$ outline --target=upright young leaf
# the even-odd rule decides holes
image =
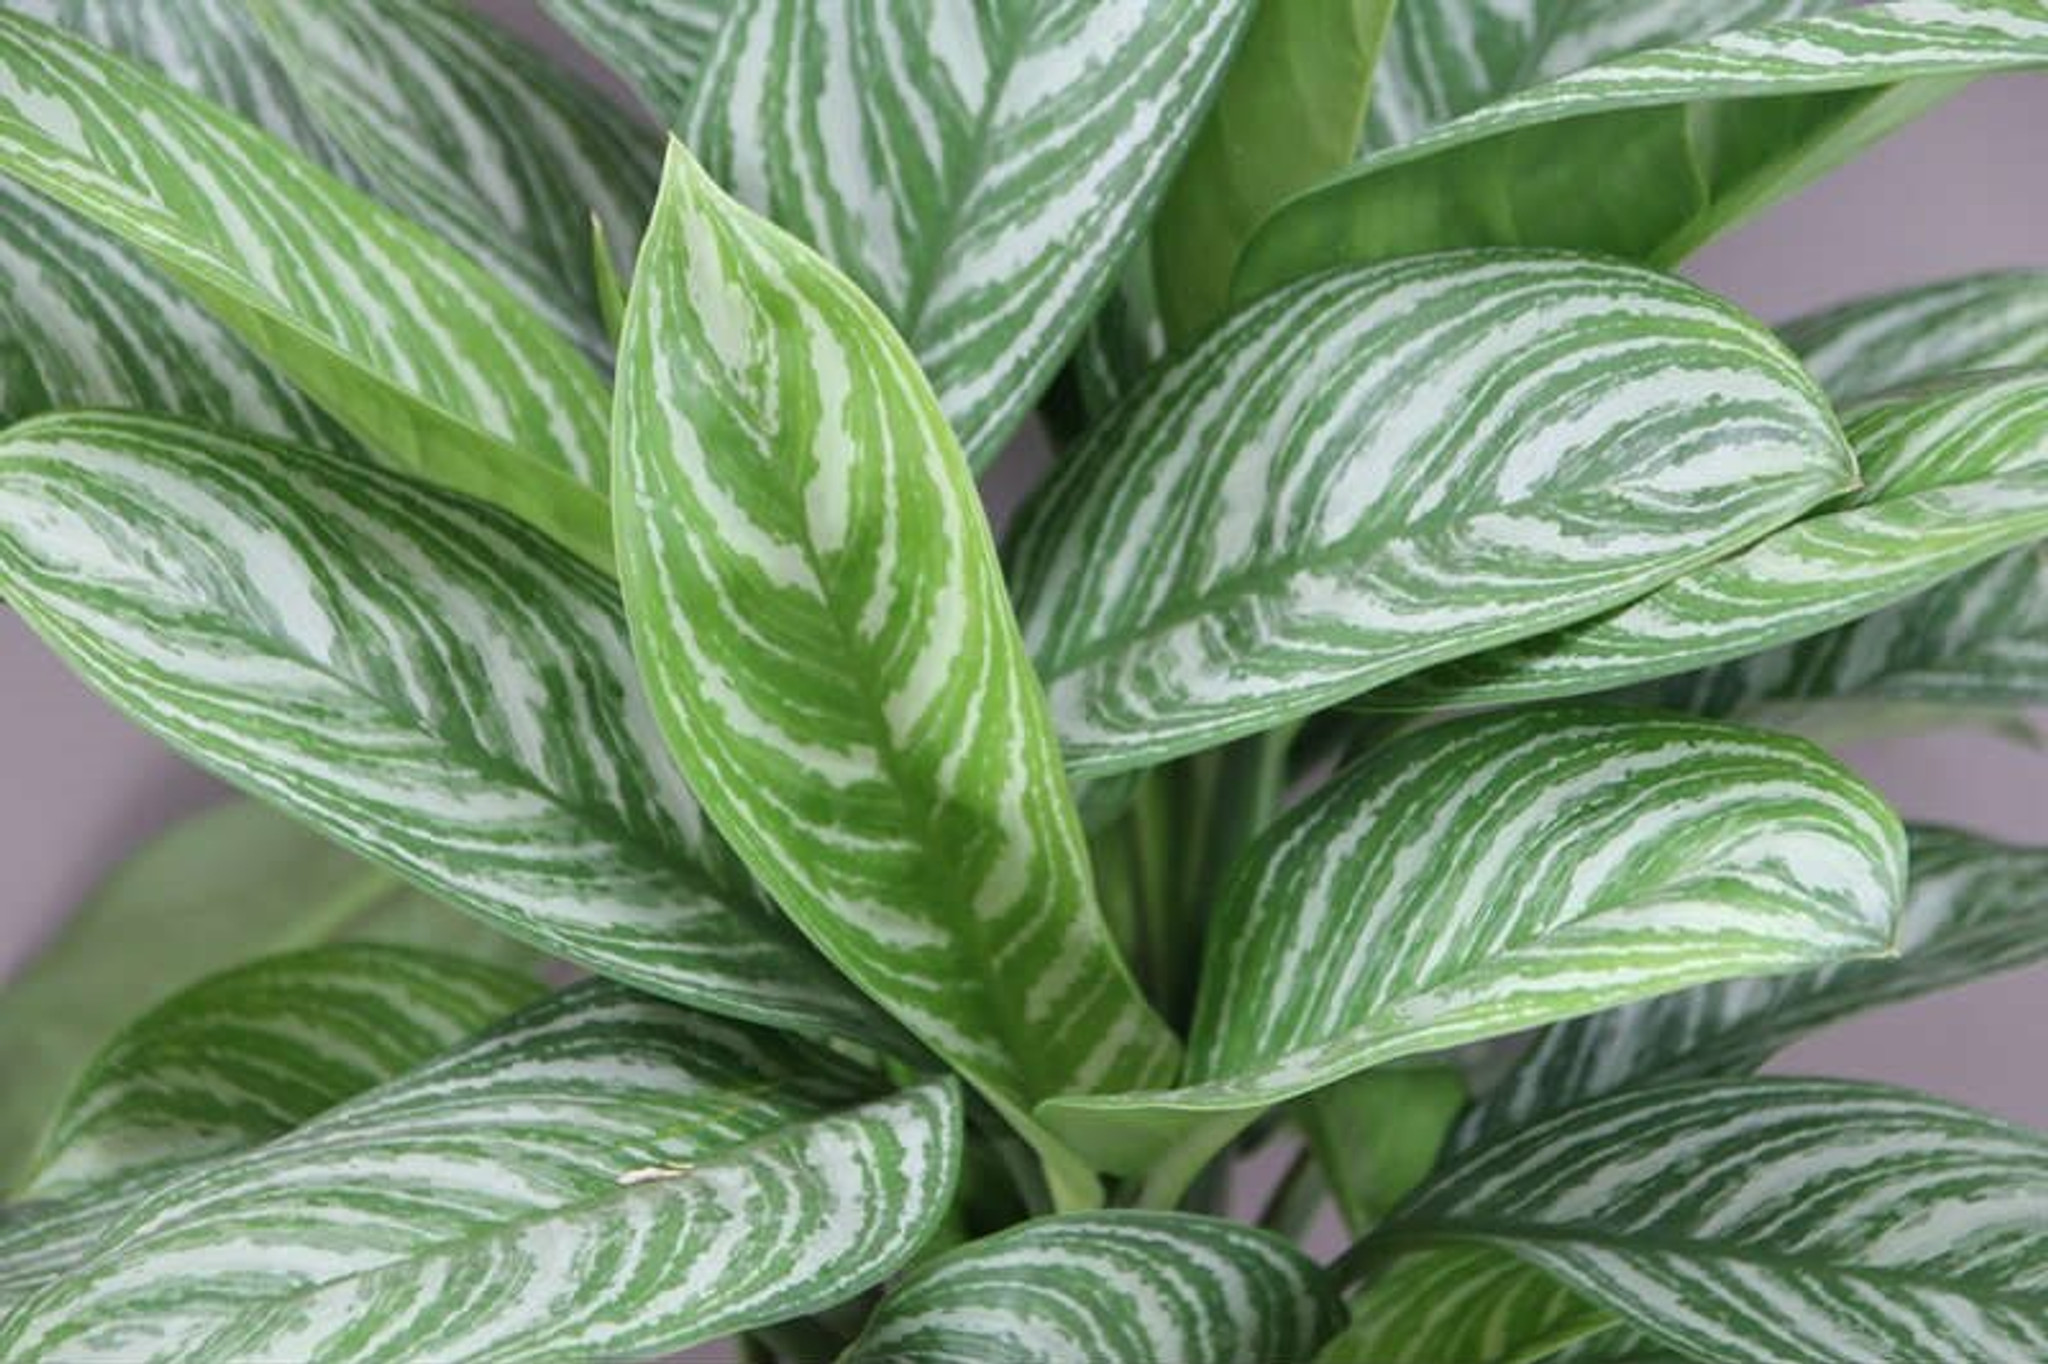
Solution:
[[[1797,320],[1780,329],[1783,337],[1838,403],[1848,403],[1893,389],[1940,379],[1965,371],[2048,365],[2048,270],[2017,270],[1969,276],[1872,297]]]
[[[748,887],[669,763],[635,681],[616,586],[511,516],[354,461],[258,443],[141,415],[57,414],[0,434],[0,594],[119,708],[201,763],[440,896],[547,950],[659,994],[753,1020],[890,1037],[895,1033]]]
[[[1090,775],[1150,764],[1303,716],[1435,663],[1588,617],[1738,548],[1854,483],[1853,460],[1818,390],[1762,327],[1684,283],[1630,266],[1541,253],[1461,253],[1328,273],[1243,309],[1127,399],[1061,467],[1024,512],[1011,546],[1013,592],[1072,767]]]
[[[739,0],[539,0],[540,7],[571,33],[635,90],[647,107],[668,127],[680,127],[691,90],[721,24]]]
[[[1370,156],[1351,171],[1297,197],[1272,215],[1245,251],[1235,291],[1244,298],[1331,267],[1462,246],[1543,246],[1602,253],[1669,266],[1738,221],[1810,182],[1981,74],[2048,64],[2048,16],[2036,0],[1898,0],[1622,57],[1487,106],[1407,144]]]
[[[584,359],[484,270],[424,230],[366,198],[221,109],[82,42],[10,14],[0,13],[0,172],[17,178],[129,241],[379,454],[404,468],[510,508],[599,563],[608,555],[604,385]]]
[[[1118,1211],[1043,1218],[968,1244],[921,1266],[886,1297],[841,1364],[1061,1364],[1084,1359],[1094,1364],[1157,1364],[1161,1361],[1200,1361],[1204,1364],[1258,1364],[1305,1359],[1335,1327],[1341,1311],[1319,1268],[1291,1245],[1268,1233],[1225,1220],[1184,1214]]]
[[[882,307],[912,348],[973,465],[991,460],[1066,356],[1144,228],[1226,65],[1252,0],[1017,0],[997,6],[887,0],[819,7],[808,0],[735,0],[695,88],[681,134],[714,175],[741,199],[819,249]]]
[[[506,1360],[656,1356],[711,1336],[816,1310],[857,1293],[901,1265],[935,1227],[952,1196],[959,1160],[961,1107],[944,1080],[891,1095],[825,1048],[699,1016],[598,983],[547,1001],[443,1060],[363,1096],[263,1147],[177,1179],[138,1205],[79,1270],[44,1288],[0,1325],[0,1355],[23,1362],[100,1353],[165,1360],[430,1357]]]
[[[1626,1093],[1557,1117],[1477,1152],[1424,1189],[1361,1253],[1364,1258],[1450,1242],[1503,1248],[1688,1356],[1760,1364],[1796,1359],[1848,1364],[1881,1359],[2028,1360],[2048,1350],[2048,1139],[1935,1100],[1870,1086],[1780,1079],[1686,1084]]]
[[[842,970],[1013,1114],[1051,1093],[1158,1084],[1173,1072],[1177,1049],[1119,960],[1094,899],[1086,848],[1036,681],[1022,651],[970,472],[907,347],[859,290],[806,247],[728,199],[676,145],[638,267],[621,347],[615,428],[621,571],[641,669],[669,742],[709,814],[788,913]]]
[[[1558,707],[1489,714],[1430,728],[1384,745],[1282,819],[1245,854],[1218,904],[1182,1088],[1156,1093],[1061,1099],[1040,1110],[1049,1123],[1114,1169],[1151,1158],[1168,1115],[1211,1115],[1218,1131],[1242,1125],[1262,1107],[1378,1064],[1697,984],[1886,951],[1903,891],[1905,836],[1884,802],[1835,761],[1800,740],[1616,708]]]

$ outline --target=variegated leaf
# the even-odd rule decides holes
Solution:
[[[1892,389],[1942,379],[1966,371],[2048,365],[2048,270],[2018,270],[1965,277],[1869,298],[1793,321],[1780,332],[1837,402],[1848,403]]]
[[[1091,775],[1154,763],[1300,717],[1433,664],[1592,616],[1746,544],[1854,483],[1853,459],[1812,382],[1756,323],[1677,280],[1625,265],[1536,253],[1458,253],[1326,274],[1243,309],[1131,396],[1058,470],[1025,511],[1010,548],[1012,589],[1073,770]]]
[[[1220,1219],[1183,1214],[1121,1211],[1044,1218],[974,1242],[921,1266],[887,1296],[841,1364],[1158,1364],[1162,1361],[1199,1361],[1203,1364],[1261,1364],[1305,1360],[1335,1327],[1341,1313],[1320,1269],[1291,1245],[1268,1233]]]
[[[56,414],[16,426],[0,437],[0,591],[33,627],[120,708],[196,760],[435,893],[548,950],[670,998],[773,1024],[895,1034],[754,892],[708,827],[663,748],[635,681],[616,586],[511,516],[351,460],[276,447],[141,415]]]
[[[739,0],[538,0],[541,7],[635,90],[647,107],[668,127],[679,127],[698,73],[728,12],[736,8]]]
[[[1897,0],[1621,57],[1489,105],[1406,144],[1369,157],[1351,171],[1295,198],[1269,218],[1244,252],[1234,291],[1244,299],[1327,268],[1456,247],[1543,245],[1671,265],[1723,230],[1806,184],[1981,74],[2048,64],[2048,15],[2036,0]]]
[[[1424,1249],[1403,1256],[1370,1282],[1351,1302],[1351,1324],[1316,1355],[1316,1364],[1518,1364],[1549,1363],[1559,1346],[1615,1331],[1614,1317],[1559,1284],[1545,1273],[1491,1246],[1458,1245]]]
[[[2048,535],[2048,369],[1960,380],[1935,392],[1914,391],[1867,406],[1847,422],[1864,483],[1855,493],[1725,559],[1679,577],[1614,613],[1405,679],[1364,703],[1380,709],[1433,709],[1529,700],[1606,690],[1753,655],[1892,605],[1941,580]]]
[[[1178,1046],[1133,985],[1096,908],[1085,845],[1036,680],[1023,653],[970,472],[912,356],[873,304],[811,250],[727,198],[677,144],[638,268],[621,348],[615,430],[622,575],[641,669],[668,740],[707,811],[781,905],[842,970],[1014,1115],[1049,1093],[1157,1084],[1173,1072]]]
[[[933,1229],[950,1200],[958,1168],[961,1110],[949,1081],[888,1095],[825,1048],[699,1016],[598,983],[547,1001],[431,1066],[363,1095],[264,1147],[186,1174],[139,1203],[78,1270],[35,1294],[0,1327],[0,1355],[24,1361],[109,1353],[160,1360],[437,1358],[543,1359],[654,1356],[714,1335],[815,1310],[855,1294],[901,1265]]]
[[[1686,1355],[1745,1364],[1865,1364],[1872,1360],[2033,1360],[2048,1350],[2048,1139],[1932,1099],[1870,1086],[1782,1079],[1702,1082],[1624,1093],[1551,1119],[1477,1152],[1441,1175],[1356,1254],[1357,1262],[1449,1242],[1502,1248]]]
[[[703,68],[680,131],[694,152],[741,199],[819,249],[884,309],[911,346],[972,464],[990,461],[1065,358],[1142,231],[1219,80],[1251,4],[1249,0],[1024,0],[984,7],[930,0],[872,0],[820,7],[805,0],[737,0]]]
[[[322,127],[344,149],[375,194],[466,252],[533,309],[593,356],[610,355],[589,263],[589,224],[593,213],[628,261],[653,198],[659,164],[660,139],[605,99],[453,0],[355,0],[339,5],[290,0],[254,0],[253,11]]]
[[[1109,1168],[1143,1168],[1172,1117],[1203,1118],[1215,1134],[1243,1126],[1263,1107],[1392,1059],[1495,1036],[1692,985],[1886,951],[1904,888],[1905,838],[1882,799],[1830,758],[1798,739],[1610,707],[1527,708],[1446,723],[1385,744],[1281,819],[1244,856],[1218,901],[1183,1086],[1162,1092],[1058,1100],[1041,1108],[1044,1119]]]
[[[379,454],[402,467],[513,509],[597,563],[608,557],[604,384],[582,357],[485,271],[419,227],[388,211],[219,108],[97,49],[12,14],[0,14],[0,171],[20,179],[133,244]]]
[[[1896,959],[1844,963],[1794,975],[1722,982],[1578,1019],[1546,1030],[1507,1078],[1464,1117],[1457,1134],[1460,1146],[1501,1136],[1549,1115],[1634,1085],[1749,1073],[1800,1036],[1854,1014],[2048,957],[2048,851],[2005,847],[1959,832],[1921,827],[1910,834],[1910,890],[1896,930]]]

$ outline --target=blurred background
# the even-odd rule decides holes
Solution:
[[[1771,322],[1878,290],[1994,267],[2048,265],[2048,75],[1988,80],[1795,200],[1701,253],[1687,273]],[[0,831],[0,862],[10,873],[0,903],[0,978],[23,962],[112,861],[172,820],[229,794],[121,719],[69,675],[10,612],[0,610]],[[1903,1083],[2048,1129],[2048,968],[2043,966],[1859,1019],[1797,1047],[1775,1068]],[[1943,822],[2014,841],[2048,844],[2048,747],[2009,737],[1960,732],[1867,744],[1846,754],[1911,819]],[[587,74],[602,74],[524,0],[479,0],[478,6]],[[990,486],[991,499],[1006,504],[1029,477],[1034,451],[1020,448]]]

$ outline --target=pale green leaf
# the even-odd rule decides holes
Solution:
[[[633,88],[646,105],[666,126],[679,127],[689,94],[726,14],[737,7],[738,0],[538,0],[541,7]]]
[[[1631,266],[1541,253],[1456,253],[1322,275],[1243,309],[1127,399],[1028,504],[1010,546],[1012,591],[1073,770],[1092,776],[1159,761],[1296,719],[1427,666],[1595,615],[1740,547],[1854,483],[1853,460],[1818,390],[1761,326],[1684,283]]]
[[[1301,1101],[1299,1117],[1317,1166],[1347,1228],[1359,1235],[1375,1224],[1428,1176],[1444,1143],[1468,1102],[1467,1082],[1457,1066],[1440,1062],[1388,1066],[1349,1077],[1320,1089]]]
[[[887,1296],[841,1364],[1160,1364],[1169,1361],[1209,1364],[1267,1364],[1305,1360],[1341,1317],[1321,1270],[1289,1244],[1271,1234],[1220,1219],[1183,1214],[1119,1211],[1045,1218],[981,1239],[920,1267]]]
[[[76,1271],[40,1290],[0,1326],[0,1356],[25,1361],[110,1353],[156,1360],[458,1358],[505,1360],[654,1356],[708,1337],[816,1310],[855,1294],[900,1266],[935,1227],[951,1198],[959,1161],[961,1104],[948,1081],[889,1094],[822,1047],[684,1011],[598,983],[547,1001],[436,1063],[347,1103],[261,1148],[190,1172],[140,1202]]]
[[[668,740],[707,811],[784,909],[846,974],[1013,1114],[1051,1093],[1160,1083],[1172,1072],[1178,1047],[1132,983],[1096,907],[1085,844],[1040,693],[1020,643],[969,469],[907,347],[852,284],[809,249],[727,198],[676,145],[638,267],[621,348],[615,432],[622,577],[642,672]]]
[[[1324,269],[1458,246],[1541,246],[1596,252],[1662,265],[1673,264],[1723,230],[1810,182],[1981,74],[2048,64],[2048,15],[2036,0],[1900,0],[1624,56],[1486,106],[1299,195],[1272,215],[1246,250],[1235,285],[1241,298]]]
[[[1529,708],[1449,722],[1387,743],[1283,817],[1245,854],[1218,902],[1183,1084],[1172,1091],[1056,1100],[1040,1116],[1107,1167],[1128,1169],[1154,1156],[1170,1119],[1205,1117],[1216,1132],[1244,1125],[1264,1106],[1401,1057],[1491,1037],[1693,985],[1887,951],[1904,887],[1905,839],[1895,815],[1845,768],[1799,739],[1610,707]]]
[[[1459,1245],[1421,1250],[1399,1258],[1351,1301],[1351,1324],[1316,1355],[1316,1364],[1523,1364],[1550,1360],[1561,1346],[1616,1330],[1613,1317],[1562,1286],[1542,1271],[1490,1246]]]
[[[1354,1254],[1354,1262],[1450,1243],[1502,1248],[1684,1354],[1739,1364],[1866,1364],[1873,1360],[2034,1360],[2048,1351],[2048,1139],[1935,1100],[1867,1085],[1779,1079],[1699,1082],[1625,1093],[1563,1114],[1481,1150],[1449,1169]]]
[[[607,560],[605,393],[601,379],[579,354],[479,266],[419,227],[380,206],[221,109],[84,43],[10,14],[0,14],[0,172],[14,176],[129,241],[379,454],[406,469],[513,509],[597,563]]]
[[[970,460],[978,468],[995,456],[1073,346],[1149,219],[1227,64],[1252,0],[1024,0],[977,6],[926,0],[819,6],[807,0],[736,0],[701,73],[680,131],[696,156],[739,198],[819,249],[878,303],[908,341]]]
[[[1898,388],[1944,379],[1965,371],[2048,365],[2048,271],[2019,270],[1970,276],[1868,298],[1796,320],[1779,331],[1838,403],[1849,403]]]
[[[593,216],[590,221],[589,263],[599,315],[608,344],[616,348],[623,325],[629,287],[613,253],[608,233],[601,219]]]
[[[199,762],[438,895],[525,940],[600,972],[708,1009],[776,1024],[895,1035],[749,886],[670,765],[636,682],[616,586],[528,527],[498,511],[352,460],[277,447],[141,415],[59,414],[16,426],[0,437],[0,593],[117,707]]]

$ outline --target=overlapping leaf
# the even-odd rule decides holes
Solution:
[[[1219,900],[1183,1087],[1149,1094],[1062,1099],[1041,1109],[1048,1122],[1113,1169],[1151,1159],[1173,1115],[1209,1115],[1215,1132],[1242,1125],[1261,1107],[1384,1062],[1703,983],[1886,951],[1903,891],[1905,839],[1894,814],[1845,769],[1803,741],[1704,722],[1598,707],[1548,707],[1479,716],[1422,731],[1384,746],[1283,818],[1248,851]]]
[[[1828,1081],[1709,1081],[1625,1093],[1546,1121],[1480,1151],[1449,1169],[1364,1248],[1367,1256],[1455,1241],[1505,1249],[1689,1356],[1762,1364],[1794,1359],[1850,1364],[1877,1359],[2034,1359],[2048,1348],[2048,1141],[1978,1114],[1902,1092]]]
[[[1800,319],[1781,329],[1781,334],[1837,402],[1848,403],[1900,387],[1946,378],[1964,371],[2035,366],[2048,363],[2048,271],[2018,270],[1969,276],[1873,297]]]
[[[749,888],[661,752],[660,736],[633,679],[626,627],[611,583],[508,515],[354,461],[251,442],[148,416],[74,414],[35,419],[0,436],[0,590],[25,619],[122,710],[203,764],[433,892],[550,951],[671,998],[770,1023],[854,1031],[887,1026]]]
[[[1061,1364],[1084,1359],[1094,1364],[1156,1364],[1160,1361],[1201,1361],[1205,1364],[1257,1364],[1306,1359],[1335,1326],[1341,1311],[1319,1268],[1289,1244],[1265,1232],[1223,1220],[1184,1214],[1123,1211],[1044,1218],[971,1243],[921,1267],[885,1298],[843,1364]]]
[[[1086,850],[1037,683],[1023,654],[970,473],[910,353],[870,302],[817,255],[730,200],[676,147],[641,257],[622,341],[615,429],[622,574],[641,668],[669,741],[706,809],[782,906],[848,975],[1011,1111],[1054,1092],[1155,1084],[1171,1073],[1178,1047],[1132,984],[1096,908]]]
[[[1615,1330],[1614,1318],[1558,1284],[1542,1271],[1490,1246],[1461,1245],[1417,1251],[1394,1262],[1353,1300],[1351,1324],[1316,1356],[1316,1364],[1528,1364],[1540,1359],[1548,1364],[1558,1346]]]
[[[996,6],[933,4],[919,0],[819,7],[804,0],[736,0],[699,77],[680,131],[696,155],[741,199],[819,249],[882,306],[913,349],[972,463],[991,460],[1063,360],[1146,223],[1230,56],[1250,0],[1027,0]]]
[[[538,0],[542,8],[633,87],[644,103],[669,127],[679,126],[698,73],[728,12],[738,7],[738,0]]]
[[[1493,103],[1406,144],[1369,157],[1350,172],[1296,197],[1272,216],[1246,249],[1235,288],[1245,298],[1329,267],[1456,247],[1544,246],[1603,253],[1668,266],[1744,217],[1799,188],[1981,74],[2048,64],[2048,17],[2035,0],[1896,0],[1623,57]]]
[[[23,1361],[109,1352],[155,1359],[428,1357],[514,1359],[654,1356],[706,1337],[815,1310],[853,1295],[901,1265],[931,1231],[950,1200],[959,1162],[960,1101],[947,1081],[887,1095],[824,1048],[685,1012],[599,983],[550,1000],[441,1061],[352,1101],[273,1143],[174,1180],[127,1215],[79,1271],[41,1290],[0,1327],[0,1354]]]
[[[1346,1227],[1360,1235],[1427,1178],[1451,1130],[1468,1104],[1466,1079],[1454,1064],[1428,1062],[1384,1067],[1352,1076],[1320,1089],[1299,1107],[1298,1117],[1318,1169]]]
[[[593,560],[606,560],[604,389],[584,359],[477,264],[220,109],[84,43],[14,15],[0,13],[0,168],[137,246],[261,355],[389,461],[516,511]]]
[[[1092,775],[1150,763],[1279,724],[1431,665],[1594,615],[1742,546],[1853,483],[1852,459],[1812,382],[1755,323],[1677,280],[1619,264],[1530,253],[1461,253],[1327,274],[1243,309],[1131,397],[1062,466],[1026,511],[1011,547],[1013,591],[1073,769]]]

